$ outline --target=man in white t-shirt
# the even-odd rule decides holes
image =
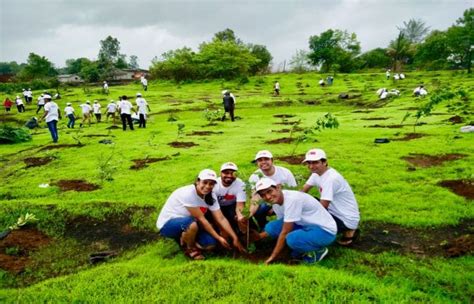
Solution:
[[[146,80],[145,76],[141,76],[141,83],[143,87],[144,91],[147,91],[147,87],[148,83],[147,78]]]
[[[279,185],[290,187],[296,187],[297,185],[295,178],[291,171],[283,167],[273,165],[273,156],[271,152],[267,150],[261,150],[256,155],[254,160],[259,168],[250,176],[249,181],[250,184],[255,185],[261,177],[267,177],[275,181]],[[263,228],[267,221],[266,216],[271,214],[271,206],[264,204],[257,205],[256,203],[260,201],[260,197],[254,194],[252,198],[252,203],[250,207],[250,216],[255,216],[260,227]]]
[[[65,114],[68,118],[69,120],[67,124],[67,127],[70,128],[74,128],[75,120],[75,111],[70,102],[68,102],[67,105],[64,110]]]
[[[45,103],[44,100],[44,94],[42,94],[38,97],[37,102],[37,108],[38,106],[36,113],[37,115],[39,111],[43,108]]]
[[[33,100],[33,96],[32,93],[31,88],[28,88],[26,91],[27,103],[28,105],[31,104],[32,100]]]
[[[141,93],[136,93],[137,98],[136,99],[137,111],[139,115],[139,128],[146,128],[147,111],[151,111],[151,110],[146,100],[143,98]]]
[[[390,78],[390,70],[389,68],[386,72],[386,79],[389,80]]]
[[[213,191],[217,197],[220,208],[223,214],[236,232],[244,232],[239,230],[239,223],[244,223],[245,219],[242,213],[246,199],[245,184],[241,179],[236,177],[236,173],[238,169],[237,165],[231,162],[222,164],[219,178],[218,179]]]
[[[118,106],[117,103],[114,102],[114,100],[110,100],[110,103],[107,105],[106,110],[106,123],[108,120],[109,116],[112,116],[113,122],[114,126],[116,122],[115,117],[116,119],[116,114]]]
[[[245,251],[237,236],[220,210],[219,204],[215,195],[212,191],[217,181],[217,175],[213,170],[207,169],[203,169],[199,174],[195,184],[182,187],[174,191],[167,200],[160,213],[157,220],[157,226],[162,236],[174,239],[182,245],[187,256],[195,260],[201,260],[205,258],[201,253],[200,249],[210,250],[214,248],[218,243],[227,249],[231,248],[227,240],[216,231],[206,218],[205,214],[210,211],[214,220],[225,233],[232,238],[232,245],[240,251]]]
[[[301,259],[303,262],[311,264],[321,261],[328,253],[327,247],[335,240],[337,232],[337,226],[335,221],[327,211],[315,198],[308,194],[299,191],[289,190],[282,190],[281,185],[277,185],[272,179],[266,178],[261,178],[256,185],[256,190],[261,197],[267,202],[271,203],[278,219],[268,223],[265,227],[264,232],[260,233],[260,238],[270,237],[278,240],[271,255],[265,262],[267,265],[276,260],[286,243],[292,251],[291,254],[293,258]]]
[[[134,110],[132,105],[128,99],[128,97],[124,95],[120,101],[118,107],[120,111],[121,120],[122,120],[123,131],[127,130],[126,129],[127,123],[128,123],[130,130],[134,130],[132,118],[131,114]]]
[[[16,98],[15,102],[17,107],[18,112],[20,113],[25,112],[25,109],[24,104],[22,98],[19,98],[21,97],[17,95]]]
[[[107,81],[104,81],[103,84],[103,92],[107,94],[109,93],[109,87]]]
[[[275,96],[279,96],[280,94],[280,85],[278,81],[276,81],[274,85],[274,92]]]
[[[80,107],[82,111],[83,118],[81,124],[80,122],[80,127],[82,127],[85,122],[87,120],[90,128],[91,122],[91,116],[92,108],[90,104],[90,101],[87,100],[86,103],[80,105]]]
[[[101,107],[100,103],[96,100],[95,99],[93,106],[92,105],[94,115],[96,119],[96,122],[99,123],[101,122]]]
[[[348,182],[334,169],[328,166],[327,158],[325,152],[320,149],[312,149],[307,152],[303,163],[305,163],[312,174],[305,184],[302,191],[307,193],[311,188],[315,186],[319,188],[320,196],[320,202],[329,212],[337,223],[338,233],[342,233],[343,237],[338,242],[340,245],[349,246],[358,238],[359,234],[358,228],[360,220],[359,208],[354,194]]]
[[[57,123],[60,117],[60,111],[58,106],[55,102],[51,101],[51,96],[47,94],[43,96],[45,103],[44,109],[45,111],[41,119],[45,119],[45,121],[51,134],[54,143],[58,143],[58,138]]]
[[[419,96],[423,97],[427,95],[427,92],[423,85],[422,85],[418,86],[418,87],[414,89],[413,93],[415,97],[421,97]]]

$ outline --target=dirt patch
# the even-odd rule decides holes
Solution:
[[[154,158],[136,159],[132,160],[134,163],[135,164],[130,167],[131,170],[139,170],[148,167],[148,164],[157,162],[172,159],[168,156],[164,157],[158,158]]]
[[[223,132],[221,131],[194,131],[191,133],[187,135],[194,136],[206,136],[216,134],[223,134]]]
[[[438,183],[441,186],[449,189],[456,194],[464,197],[471,200],[474,200],[474,180],[470,179],[462,179],[460,180],[445,180]]]
[[[320,105],[321,103],[320,101],[316,100],[305,100],[304,103],[308,105]]]
[[[299,124],[299,121],[284,121],[282,122],[278,122],[272,124],[279,125],[292,125]]]
[[[304,154],[299,154],[301,155],[293,155],[278,157],[275,159],[286,162],[290,164],[297,165],[301,165],[302,161],[303,161],[305,156]]]
[[[405,136],[401,138],[396,138],[390,140],[394,141],[409,141],[411,140],[420,138],[426,136],[425,134],[415,133],[407,133],[409,134],[405,134]]]
[[[37,151],[43,151],[59,149],[67,148],[71,148],[76,147],[74,148],[79,148],[85,146],[82,144],[61,144],[57,145],[49,145],[42,148]]]
[[[62,192],[69,191],[75,191],[84,192],[93,191],[100,188],[99,187],[99,186],[95,184],[88,183],[84,180],[60,180],[51,184],[57,186],[58,186]]]
[[[265,143],[270,144],[275,144],[288,143],[292,143],[294,140],[294,138],[278,138],[280,139],[268,140],[270,141],[265,141]]]
[[[178,148],[189,148],[194,146],[198,146],[199,145],[193,142],[183,142],[173,141],[175,142],[171,142],[167,144],[171,146],[171,147]]]
[[[275,102],[270,102],[264,103],[263,102],[262,107],[276,107],[289,106],[294,102],[290,101],[273,101]]]
[[[464,235],[458,238],[457,238],[450,242],[445,246],[446,250],[446,256],[449,257],[457,257],[469,254],[473,254],[472,253],[474,249],[474,239],[471,233],[467,235]]]
[[[115,137],[115,135],[99,134],[89,134],[87,135],[82,136],[84,137]]]
[[[443,164],[444,162],[456,160],[466,157],[468,155],[460,154],[452,154],[434,155],[418,154],[414,153],[410,153],[409,155],[401,158],[416,166],[422,167],[426,167],[437,166]]]
[[[372,128],[402,128],[405,126],[400,124],[386,125],[381,125],[377,124],[375,125],[371,125],[367,127]]]
[[[390,118],[387,117],[371,117],[367,118],[359,118],[362,120],[368,120],[372,121],[370,120],[376,120],[374,121],[379,120],[386,120]]]
[[[454,124],[464,123],[463,122],[463,118],[457,115],[451,117],[447,120],[450,122]]]
[[[105,128],[110,130],[113,129],[121,129],[121,127],[114,125],[113,124],[112,126]]]
[[[34,157],[26,158],[23,160],[26,165],[26,168],[42,166],[47,164],[56,158],[54,157],[49,156],[47,157]]]
[[[403,110],[410,111],[419,110],[419,108],[417,107],[406,107],[408,108],[403,108],[399,110]]]
[[[28,265],[30,252],[48,244],[51,239],[36,229],[32,228],[24,228],[22,229],[13,231],[6,237],[2,240],[0,240],[0,268],[7,271],[17,274],[21,273],[25,268]]]
[[[295,117],[295,115],[285,114],[275,114],[277,115],[273,115],[273,117],[278,118],[290,118]]]
[[[369,110],[354,110],[356,111],[352,111],[352,113],[370,113],[375,111]]]

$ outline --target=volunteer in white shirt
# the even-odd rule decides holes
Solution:
[[[348,182],[334,169],[328,166],[327,159],[325,152],[320,149],[312,149],[307,152],[303,163],[305,163],[312,174],[303,187],[302,192],[308,192],[314,186],[319,187],[320,197],[320,202],[329,212],[337,223],[338,233],[343,233],[343,237],[337,242],[341,245],[347,246],[352,244],[358,238],[359,234],[358,228],[360,220],[359,208],[354,194]]]
[[[148,83],[147,78],[146,80],[145,76],[142,76],[141,79],[141,81],[144,91],[147,91],[147,87]]]
[[[274,85],[274,92],[276,96],[279,96],[280,92],[280,85],[278,81],[276,81]]]
[[[38,106],[36,113],[37,115],[39,111],[43,108],[45,103],[44,100],[44,94],[42,94],[38,97],[37,102],[37,108]]]
[[[75,111],[70,102],[68,102],[67,105],[64,110],[65,114],[68,118],[69,120],[67,124],[67,127],[70,128],[74,128],[75,120]]]
[[[101,122],[101,110],[100,112],[101,107],[100,103],[96,100],[95,99],[93,106],[92,105],[94,116],[95,114],[96,122],[99,123]]]
[[[203,169],[199,174],[195,184],[182,187],[174,191],[167,200],[161,211],[157,220],[157,226],[161,235],[175,240],[184,246],[185,254],[192,259],[197,260],[201,260],[205,258],[201,253],[200,249],[213,249],[218,243],[227,249],[231,249],[231,247],[225,238],[218,234],[206,218],[204,213],[210,211],[214,220],[218,223],[220,228],[231,237],[233,246],[240,251],[244,250],[232,228],[220,210],[219,204],[215,195],[212,191],[217,181],[217,175],[213,170],[207,169]]]
[[[85,104],[81,104],[80,106],[82,111],[83,117],[80,127],[82,127],[86,120],[88,121],[90,128],[91,122],[91,116],[92,108],[90,104],[90,101],[87,100]]]
[[[136,99],[137,111],[139,115],[139,128],[146,128],[147,110],[150,111],[152,111],[151,110],[146,100],[143,98],[141,93],[137,93],[136,95],[137,97]]]
[[[324,207],[313,197],[309,194],[293,190],[282,190],[281,185],[277,185],[272,179],[266,178],[261,178],[256,185],[256,190],[263,199],[271,204],[278,219],[268,223],[265,227],[264,232],[260,233],[260,238],[264,238],[268,236],[277,241],[272,253],[265,263],[268,264],[276,260],[286,243],[292,251],[291,254],[293,258],[301,259],[303,262],[311,264],[318,262],[324,258],[328,252],[327,246],[335,240],[337,232],[337,226],[335,221]]]
[[[111,102],[107,105],[106,110],[106,123],[108,120],[109,116],[112,116],[114,126],[116,122],[117,121],[115,121],[117,109],[118,105],[112,100],[109,101]]]
[[[128,99],[128,97],[124,95],[120,101],[118,106],[120,111],[121,120],[122,120],[123,131],[127,130],[126,129],[127,123],[128,123],[130,130],[134,130],[132,118],[131,113],[134,110],[132,105]]]
[[[60,117],[60,111],[58,106],[55,102],[51,101],[51,96],[47,94],[43,96],[45,103],[44,109],[45,111],[41,119],[45,119],[45,121],[51,134],[54,143],[58,143],[58,138],[57,123]]]
[[[17,107],[18,112],[20,113],[25,112],[25,109],[24,104],[22,99],[17,95],[16,98],[15,102]]]

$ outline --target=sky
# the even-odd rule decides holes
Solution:
[[[243,42],[265,45],[272,55],[274,69],[280,69],[299,49],[308,50],[308,41],[310,36],[319,34],[330,28],[355,32],[363,52],[378,47],[386,47],[398,34],[397,27],[412,19],[420,19],[432,29],[445,30],[459,18],[467,8],[474,7],[474,0],[302,0],[255,0],[251,1],[235,0],[153,0],[15,0],[0,0],[0,62],[26,62],[28,54],[32,52],[47,58],[58,67],[64,67],[66,59],[84,57],[97,60],[101,41],[110,35],[120,41],[121,53],[138,56],[139,67],[148,69],[154,56],[160,57],[166,51],[186,46],[196,50],[200,43],[211,40],[215,33],[230,27]]]

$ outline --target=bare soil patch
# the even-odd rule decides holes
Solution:
[[[278,118],[290,118],[295,117],[295,115],[285,114],[275,114],[277,115],[273,115],[273,117]]]
[[[277,107],[288,106],[292,104],[294,102],[290,101],[273,101],[275,102],[270,102],[264,103],[263,102],[262,107]]]
[[[23,159],[24,163],[26,164],[26,168],[42,166],[47,164],[56,158],[54,157],[49,156],[47,157],[32,157]]]
[[[404,137],[400,138],[395,138],[390,140],[395,141],[409,141],[411,140],[420,138],[426,136],[425,134],[417,133],[406,133]]]
[[[368,121],[376,120],[374,121],[379,120],[386,120],[390,118],[388,117],[369,117],[367,118],[359,118],[362,120],[370,120]]]
[[[294,138],[281,138],[277,139],[265,141],[265,143],[270,144],[275,144],[288,143],[292,143],[294,140]]]
[[[300,165],[304,159],[305,155],[304,154],[301,154],[297,155],[290,155],[286,156],[276,157],[277,160],[283,161],[289,163],[289,164]]]
[[[223,134],[223,132],[221,131],[194,131],[191,133],[187,135],[194,136],[206,136],[216,134]]]
[[[113,129],[118,129],[122,128],[116,125],[112,125],[112,126],[105,128],[110,130]]]
[[[98,185],[86,182],[85,180],[60,180],[58,181],[53,183],[53,185],[55,185],[59,187],[62,192],[69,191],[74,191],[85,192],[92,191],[96,190],[100,188]]]
[[[370,128],[402,128],[405,126],[400,124],[384,125],[376,124],[374,125],[367,126]]]
[[[471,200],[474,200],[474,180],[470,179],[462,179],[460,180],[445,180],[438,183],[441,186],[449,189],[456,194],[464,197]]]
[[[25,268],[28,265],[30,252],[35,250],[50,243],[50,238],[34,228],[24,228],[22,229],[13,231],[2,240],[0,240],[0,268],[7,271],[17,274],[21,273]]]
[[[279,125],[294,125],[300,123],[297,121],[284,121],[282,122],[278,122],[272,124]]]
[[[456,160],[466,157],[468,155],[462,154],[456,154],[431,155],[411,153],[409,155],[401,158],[416,166],[423,167],[428,167],[442,165],[444,162]]]
[[[136,159],[132,160],[134,163],[135,164],[130,167],[131,170],[139,170],[148,167],[148,164],[157,162],[172,159],[168,156],[164,157],[158,158],[154,158]]]
[[[464,122],[463,118],[457,115],[451,117],[447,120],[450,122],[454,124],[459,124]]]
[[[194,146],[198,146],[199,145],[193,142],[182,142],[174,141],[167,144],[175,148],[189,148]]]
[[[354,110],[356,111],[352,111],[352,113],[370,113],[375,111],[372,110]]]
[[[82,136],[84,137],[115,137],[115,135],[99,134],[89,134],[87,135]]]
[[[316,100],[304,100],[304,103],[308,105],[320,105],[321,103],[320,101]]]
[[[43,151],[59,149],[68,148],[79,148],[85,146],[82,144],[60,144],[56,145],[48,145],[38,150],[39,151]]]

